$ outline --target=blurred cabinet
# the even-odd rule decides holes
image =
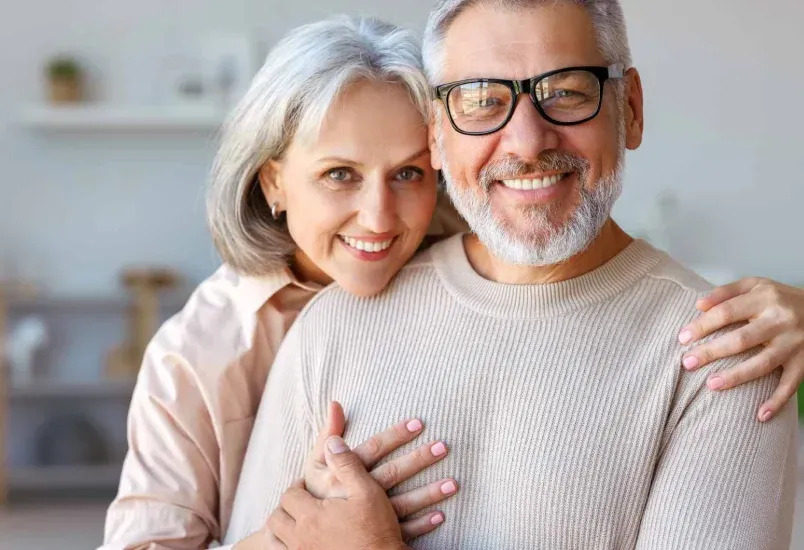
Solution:
[[[125,338],[127,326],[126,311],[130,306],[127,297],[82,298],[64,297],[13,297],[0,294],[0,335],[9,335],[21,320],[34,316],[47,326],[47,342],[35,358],[35,371],[30,378],[16,379],[7,360],[0,372],[0,503],[21,496],[66,496],[77,499],[113,495],[117,488],[123,459],[127,450],[126,433],[127,413],[135,383],[134,377],[114,378],[109,376],[105,367],[109,352]],[[183,301],[171,300],[159,306],[160,319],[164,320],[181,308]]]

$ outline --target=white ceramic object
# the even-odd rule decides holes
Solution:
[[[16,384],[24,384],[30,382],[34,375],[34,363],[36,354],[47,344],[49,338],[47,326],[41,318],[34,316],[29,316],[18,322],[9,335],[7,342],[7,355],[9,362],[12,381]]]

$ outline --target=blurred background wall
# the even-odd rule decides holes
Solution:
[[[203,48],[205,40],[219,32],[248,36],[260,55],[289,28],[336,12],[370,13],[422,29],[431,1],[371,2],[364,0],[312,0],[296,2],[229,0],[111,2],[98,0],[33,1],[6,3],[0,23],[0,232],[0,257],[19,274],[42,282],[60,293],[108,293],[115,290],[118,267],[132,261],[169,262],[198,282],[217,264],[203,220],[203,189],[214,146],[208,135],[53,135],[28,130],[20,121],[20,108],[44,97],[43,66],[49,56],[63,52],[76,55],[91,71],[92,93],[105,103],[150,105],[164,100],[171,72]],[[804,77],[800,56],[804,42],[798,26],[804,17],[804,2],[783,0],[760,4],[746,0],[651,2],[624,0],[635,61],[642,72],[647,107],[644,147],[629,156],[626,190],[616,215],[629,230],[640,232],[659,192],[672,191],[679,199],[679,215],[671,252],[689,263],[712,265],[739,275],[760,274],[799,284],[804,278],[804,248],[801,243],[804,196],[804,155],[799,154],[804,115],[799,103]]]
[[[0,278],[31,281],[53,300],[22,302],[10,310],[10,326],[31,313],[45,319],[51,334],[47,368],[59,384],[25,390],[12,399],[11,430],[5,450],[17,467],[36,462],[35,434],[59,411],[81,412],[103,424],[116,446],[111,469],[71,471],[89,487],[110,489],[122,451],[127,386],[104,383],[103,364],[108,349],[125,337],[125,294],[119,283],[120,271],[129,265],[159,265],[173,268],[187,279],[186,291],[209,274],[218,262],[205,227],[203,192],[214,151],[216,122],[222,115],[177,98],[177,80],[208,76],[208,49],[222,40],[246,45],[258,65],[271,45],[290,28],[334,13],[371,14],[422,30],[431,0],[226,0],[142,0],[135,2],[100,0],[1,0],[0,13]],[[614,216],[631,232],[647,237],[717,283],[745,275],[761,275],[804,286],[804,155],[801,151],[804,110],[800,106],[804,80],[803,3],[799,0],[723,0],[659,2],[623,0],[636,65],[642,73],[646,105],[645,141],[641,149],[629,155],[625,191]],[[34,547],[85,548],[98,542],[104,502],[77,518],[75,508],[47,513],[62,523],[0,514],[0,549],[12,546],[13,539]],[[67,124],[47,108],[46,63],[60,53],[76,57],[88,74],[89,110]],[[41,470],[22,470],[24,485],[42,488],[63,478]],[[174,301],[159,312],[164,317],[180,306]],[[149,125],[136,122],[146,115],[154,118]]]

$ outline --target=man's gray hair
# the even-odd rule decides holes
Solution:
[[[293,139],[313,139],[318,133],[330,107],[349,85],[364,80],[399,83],[409,91],[412,100],[422,113],[423,125],[429,116],[430,94],[421,63],[420,43],[414,32],[371,18],[354,18],[339,16],[294,29],[274,47],[243,98],[235,108],[222,129],[219,148],[213,164],[207,196],[207,217],[213,241],[222,259],[242,274],[260,276],[283,267],[296,248],[284,223],[274,221],[256,178],[260,169],[269,160],[280,158]]]
[[[582,5],[589,13],[596,31],[599,50],[609,64],[623,63],[627,69],[632,66],[632,61],[623,11],[619,0],[438,0],[428,19],[424,36],[423,49],[423,58],[426,73],[432,86],[442,84],[444,61],[444,42],[447,31],[459,15],[472,6],[483,5],[500,8],[521,9],[562,2],[571,2]]]

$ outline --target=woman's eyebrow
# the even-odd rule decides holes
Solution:
[[[424,147],[424,148],[406,158],[398,163],[397,162],[397,166],[403,165],[417,159],[426,153],[429,153],[429,147]]]
[[[331,156],[318,159],[319,163],[334,162],[354,166],[362,166],[360,162],[342,157],[336,156]],[[395,166],[400,166],[417,159],[423,155],[429,152],[429,147],[425,147],[395,164]]]

